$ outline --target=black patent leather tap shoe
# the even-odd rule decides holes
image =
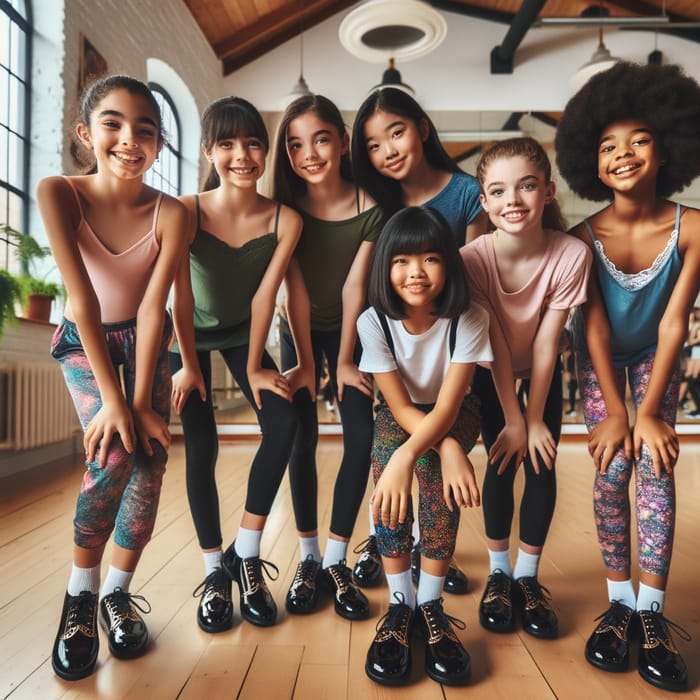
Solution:
[[[667,690],[679,692],[687,690],[687,667],[675,645],[669,628],[673,628],[683,640],[689,641],[691,637],[683,628],[669,621],[658,609],[658,604],[654,603],[655,609],[638,611],[640,627],[639,639],[640,645],[638,659],[638,672],[643,679],[655,687]]]
[[[512,597],[512,578],[500,570],[495,570],[488,578],[486,586],[479,605],[479,619],[481,626],[490,631],[498,633],[505,633],[513,631],[515,626]]]
[[[100,623],[107,633],[110,652],[117,658],[126,659],[137,658],[145,653],[148,645],[149,636],[147,626],[137,610],[146,613],[150,613],[151,607],[143,596],[133,594],[116,587],[113,592],[103,597],[100,603]]]
[[[457,595],[465,594],[468,589],[468,580],[466,575],[458,566],[455,560],[451,559],[445,578],[443,589],[445,592]],[[411,556],[411,572],[414,585],[418,585],[420,574],[420,551],[418,545],[412,549]]]
[[[201,598],[198,605],[197,618],[198,625],[204,632],[215,633],[231,629],[233,622],[232,583],[230,578],[222,568],[218,567],[206,577],[193,593],[193,597]]]
[[[470,677],[471,671],[471,661],[468,653],[459,640],[453,628],[465,629],[465,625],[462,621],[448,615],[443,611],[442,600],[434,600],[425,603],[418,607],[416,615],[418,623],[423,632],[425,644],[425,671],[428,676],[439,683],[450,686],[457,686],[466,684]]]
[[[242,617],[250,623],[260,626],[270,626],[275,624],[277,612],[276,604],[268,588],[263,575],[263,571],[273,580],[277,579],[279,572],[278,568],[273,564],[256,557],[243,559],[235,552],[235,540],[222,555],[222,566],[231,578],[238,585],[240,596],[240,608]]]
[[[323,569],[319,572],[318,579],[323,588],[333,595],[335,611],[340,616],[350,620],[363,620],[369,618],[369,601],[362,591],[353,583],[352,573],[343,560],[337,564]]]
[[[558,619],[550,603],[551,596],[548,590],[539,583],[536,577],[521,577],[514,582],[512,599],[515,607],[519,612],[523,629],[527,633],[539,638],[552,639],[558,637]]]
[[[97,618],[98,596],[83,590],[78,596],[65,595],[61,618],[58,631],[52,651],[52,669],[62,679],[72,681],[84,678],[93,673],[99,650],[99,637],[97,631]]]
[[[390,605],[388,611],[378,622],[375,635],[367,654],[365,670],[369,678],[380,684],[390,686],[403,684],[411,673],[411,652],[409,639],[414,613],[413,609],[401,601]]]
[[[634,610],[628,606],[618,601],[612,601],[609,608],[597,618],[598,624],[586,643],[585,652],[585,657],[588,662],[600,669],[611,672],[618,672],[627,671],[629,664],[630,640],[631,630],[636,616]]]
[[[310,554],[307,558],[299,562],[295,575],[286,597],[285,606],[289,613],[296,614],[307,614],[316,610],[319,594],[317,579],[321,564]]]

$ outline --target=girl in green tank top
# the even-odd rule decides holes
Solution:
[[[231,580],[239,584],[241,616],[255,625],[268,626],[276,622],[276,606],[262,575],[277,568],[260,558],[260,538],[288,461],[296,428],[296,417],[291,406],[292,388],[265,349],[278,292],[300,234],[302,220],[295,211],[257,193],[257,184],[264,171],[269,139],[262,118],[253,105],[238,97],[225,97],[209,105],[202,118],[202,149],[211,166],[202,194],[182,197],[190,216],[190,250],[176,276],[173,313],[178,342],[170,356],[173,373],[173,404],[181,417],[185,439],[188,498],[205,564],[206,577],[195,593],[201,595],[197,622],[204,631],[217,632],[232,626]],[[262,435],[260,446],[251,466],[245,508],[236,540],[222,553],[221,521],[214,473],[218,444],[211,390],[210,351],[218,350],[258,417]]]

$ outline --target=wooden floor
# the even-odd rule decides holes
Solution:
[[[582,442],[561,445],[558,469],[559,496],[555,518],[540,570],[541,581],[550,588],[561,625],[561,639],[541,642],[520,632],[494,636],[478,626],[477,607],[488,570],[480,509],[464,513],[455,556],[471,578],[467,596],[445,596],[446,611],[468,623],[460,636],[472,656],[473,678],[466,688],[443,688],[422,674],[422,650],[414,646],[414,670],[408,687],[388,690],[369,681],[363,670],[366,651],[389,597],[385,586],[370,592],[371,620],[351,623],[336,616],[327,598],[317,613],[306,617],[287,616],[283,599],[297,563],[298,551],[286,478],[263,537],[263,556],[280,566],[280,578],[270,586],[280,608],[278,625],[263,630],[241,621],[236,600],[235,628],[219,635],[207,635],[196,626],[196,600],[191,595],[204,573],[185,496],[182,444],[173,446],[154,537],[133,580],[132,591],[146,595],[154,610],[147,618],[153,641],[147,655],[136,661],[111,659],[103,636],[96,674],[75,684],[59,680],[51,670],[50,655],[70,566],[72,509],[81,472],[80,463],[56,463],[33,474],[11,477],[0,483],[0,697],[15,700],[87,699],[188,700],[239,698],[246,700],[412,698],[534,699],[608,699],[669,697],[641,680],[635,670],[614,676],[592,668],[583,659],[583,646],[594,625],[593,619],[606,607],[606,591],[594,532],[591,503],[592,468]],[[697,542],[700,529],[700,444],[685,441],[677,470],[679,518],[666,615],[692,633],[693,641],[679,644],[690,670],[690,692],[685,697],[700,698],[700,553]],[[218,472],[226,544],[235,536],[244,500],[247,467],[256,443],[222,444]],[[327,439],[319,448],[320,522],[327,527],[332,484],[340,456],[339,443]],[[363,507],[353,544],[366,537],[365,511]],[[480,446],[472,454],[479,473],[483,473],[484,455]]]

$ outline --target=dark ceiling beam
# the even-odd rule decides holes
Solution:
[[[523,0],[519,10],[513,18],[509,29],[502,43],[491,51],[491,74],[509,74],[513,72],[513,65],[515,52],[545,4],[547,0]]]
[[[289,40],[334,15],[354,5],[357,0],[336,0],[331,3],[306,0],[295,5],[282,7],[262,16],[260,20],[249,25],[243,30],[236,33],[230,38],[213,45],[214,52],[221,61],[224,77],[260,57]]]

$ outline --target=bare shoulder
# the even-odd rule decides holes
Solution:
[[[299,236],[302,226],[302,219],[300,214],[292,208],[285,205],[279,205],[279,220],[278,233],[281,235],[288,234],[297,237]]]
[[[681,211],[679,246],[683,251],[692,251],[696,254],[700,253],[700,209],[692,207],[683,207]]]
[[[45,200],[57,197],[63,197],[72,190],[65,176],[48,176],[40,180],[36,187],[37,198]]]
[[[175,235],[179,237],[188,234],[189,211],[185,204],[177,198],[164,194],[161,203],[158,218],[158,228],[161,235],[171,236]]]

